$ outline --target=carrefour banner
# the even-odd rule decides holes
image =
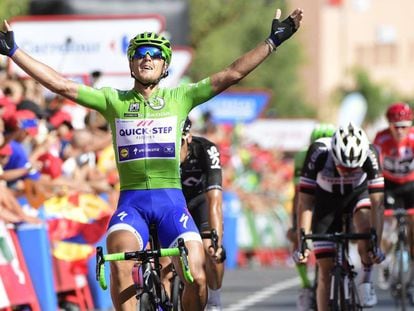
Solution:
[[[126,56],[126,50],[130,39],[140,32],[149,31],[160,33],[165,29],[165,21],[164,17],[157,15],[100,16],[91,16],[61,15],[59,16],[40,16],[20,17],[12,20],[11,25],[15,33],[15,38],[18,45],[32,56],[64,74],[75,76],[96,71],[104,73],[123,74],[129,73],[129,68]],[[11,62],[11,70],[23,75],[22,71]]]
[[[265,91],[230,91],[221,93],[197,108],[203,113],[210,112],[215,123],[248,123],[253,121],[260,116],[270,99],[270,93]]]

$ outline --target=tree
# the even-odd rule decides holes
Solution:
[[[235,59],[250,49],[260,41],[265,39],[270,30],[271,20],[277,7],[281,8],[283,20],[289,14],[291,9],[286,7],[285,1],[250,0],[189,0],[190,6],[190,14],[191,44],[195,49],[194,59],[190,71],[190,75],[193,80],[198,80],[229,65]],[[314,114],[303,98],[304,93],[298,77],[298,69],[302,61],[299,43],[295,40],[290,40],[275,52],[278,56],[268,58],[254,73],[248,76],[240,82],[239,87],[270,89],[273,95],[271,102],[268,106],[265,115],[275,117],[310,116]]]
[[[7,20],[14,16],[25,15],[27,14],[29,5],[29,0],[1,0],[0,3],[0,15],[1,21],[5,20],[6,19]]]
[[[387,108],[390,104],[396,101],[406,101],[393,89],[387,84],[383,84],[373,81],[366,70],[358,67],[352,69],[353,80],[355,81],[355,86],[352,92],[358,92],[362,94],[365,98],[367,102],[367,114],[365,120],[366,123],[371,123],[383,115]],[[340,97],[343,98],[350,90],[340,90]]]

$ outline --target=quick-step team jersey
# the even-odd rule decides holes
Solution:
[[[407,137],[400,142],[395,141],[391,133],[389,128],[377,133],[374,142],[375,147],[377,148],[380,155],[380,159],[382,166],[384,177],[385,179],[395,183],[402,184],[414,181],[414,128],[410,128]]]
[[[317,188],[335,195],[344,196],[351,194],[357,189],[364,187],[368,187],[369,193],[380,192],[384,191],[384,181],[378,159],[378,155],[373,145],[370,145],[369,153],[367,158],[362,167],[354,171],[350,174],[346,176],[342,176],[338,173],[331,152],[331,138],[321,138],[314,142],[309,149],[303,166],[299,184],[300,190],[302,192],[314,195]]]
[[[183,192],[187,202],[188,202],[199,195],[212,189],[222,189],[222,169],[220,161],[220,154],[218,149],[214,143],[202,137],[193,136],[191,144],[189,146],[189,150],[188,155],[181,165],[181,175]]]
[[[123,91],[110,88],[95,89],[87,86],[81,86],[78,93],[77,102],[86,107],[96,110],[102,114],[109,123],[112,133],[113,143],[120,180],[120,190],[172,188],[181,188],[180,169],[179,171],[180,162],[181,132],[186,118],[191,109],[209,99],[215,95],[212,89],[210,79],[206,78],[198,83],[185,85],[174,88],[165,88],[157,89],[147,100],[139,93],[134,90]]]

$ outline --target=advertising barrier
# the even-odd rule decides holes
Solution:
[[[40,310],[39,301],[34,289],[31,276],[27,268],[24,256],[14,229],[7,229],[4,223],[0,221],[1,252],[0,250],[0,269],[1,281],[0,292],[3,292],[0,299],[0,307],[4,308],[12,306],[18,306],[27,305],[34,311]],[[56,304],[53,309],[41,309],[44,310],[56,310]]]

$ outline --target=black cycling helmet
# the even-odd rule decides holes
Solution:
[[[191,128],[192,124],[191,120],[187,117],[185,121],[183,126],[182,133],[184,135],[188,134]]]

